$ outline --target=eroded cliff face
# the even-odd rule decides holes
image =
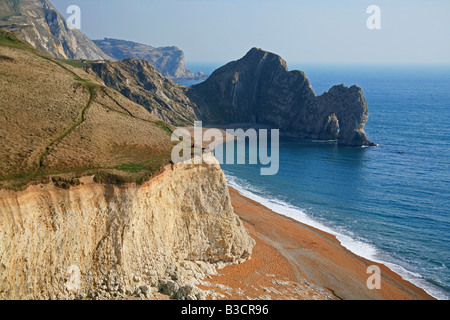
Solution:
[[[287,64],[280,56],[254,47],[243,58],[229,63],[218,69],[205,81],[189,88],[188,95],[191,100],[196,103],[195,111],[199,119],[203,120],[209,126],[242,124],[250,127],[267,126],[275,129],[279,129],[281,134],[306,139],[317,139],[321,140],[338,139],[340,144],[360,147],[374,144],[367,139],[364,130],[368,117],[368,108],[361,89],[355,86],[349,88],[342,85],[335,86],[321,96],[317,96],[313,90],[305,74],[300,71],[288,71]]]
[[[132,59],[126,59],[122,61],[89,64],[85,69],[88,72],[97,76],[103,81],[105,85],[116,90],[134,102],[144,107],[151,113],[160,119],[168,123],[178,126],[188,126],[193,124],[197,119],[193,110],[194,105],[185,94],[186,88],[166,78],[160,73],[146,60]]]
[[[49,55],[50,57],[64,59],[87,59],[94,60],[111,59],[88,38],[83,33],[76,29],[70,29],[65,19],[48,0],[5,0],[3,4],[0,4],[0,28],[16,33],[29,43],[35,48]]]
[[[59,189],[50,184],[33,186],[22,192],[0,190],[0,299],[40,299],[91,298],[100,299],[123,298],[132,295],[150,298],[152,292],[159,289],[178,298],[197,299],[204,298],[204,294],[194,286],[198,279],[215,272],[216,267],[244,261],[250,257],[254,242],[233,211],[224,175],[217,162],[212,165],[194,165],[182,164],[166,167],[164,172],[142,186],[130,185],[106,185],[93,183],[92,177],[82,178],[82,184],[69,190]]]

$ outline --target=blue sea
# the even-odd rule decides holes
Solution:
[[[352,148],[340,146],[333,142],[300,141],[293,139],[280,139],[280,168],[278,174],[273,176],[261,176],[259,165],[222,165],[230,186],[249,198],[259,202],[277,212],[336,235],[344,246],[360,256],[383,263],[406,279],[424,289],[431,295],[439,299],[450,299],[450,65],[313,65],[289,65],[291,70],[297,69],[305,72],[316,94],[320,95],[334,85],[343,83],[348,86],[355,84],[362,88],[369,108],[369,120],[365,129],[368,138],[380,146],[368,148]],[[197,67],[196,71],[211,72],[212,66]]]

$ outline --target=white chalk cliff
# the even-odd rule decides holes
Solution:
[[[66,299],[89,298],[99,299],[126,298],[133,295],[148,299],[158,289],[182,299],[203,299],[205,294],[195,287],[198,279],[216,271],[216,267],[242,262],[250,257],[254,243],[232,208],[224,174],[216,160],[212,165],[196,165],[182,164],[167,166],[161,174],[143,185],[128,184],[120,186],[94,183],[91,177],[82,178],[82,184],[68,190],[56,188],[53,184],[29,186],[25,191],[0,190],[0,299]]]

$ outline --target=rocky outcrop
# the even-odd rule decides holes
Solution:
[[[160,47],[156,48],[151,46],[129,41],[107,38],[100,40],[94,40],[94,43],[98,45],[105,53],[118,60],[128,59],[132,58],[146,60],[152,64],[163,76],[171,79],[188,80],[194,79],[197,80],[206,79],[206,75],[200,72],[195,74],[185,66],[185,59],[183,51],[174,46],[166,47]]]
[[[52,5],[48,0],[5,0],[1,6],[0,15],[0,28],[16,33],[35,48],[47,54],[51,57],[61,59],[78,59],[99,60],[112,59],[104,53],[87,37],[77,29],[70,30],[65,19]]]
[[[324,139],[337,138],[340,144],[352,146],[374,146],[376,145],[368,140],[364,131],[364,127],[367,122],[369,113],[363,94],[362,89],[354,85],[349,88],[343,85],[334,86],[327,92],[317,98],[317,107],[320,111],[323,117],[327,116],[326,124],[322,132]]]
[[[195,111],[198,117],[208,125],[215,126],[238,124],[250,126],[266,126],[280,130],[281,134],[300,138],[324,140],[338,139],[339,144],[353,146],[369,146],[374,144],[366,138],[364,127],[368,119],[368,109],[361,89],[355,86],[349,88],[342,85],[336,86],[320,96],[316,96],[305,74],[300,71],[288,71],[286,62],[279,56],[253,47],[242,59],[231,62],[218,69],[205,81],[189,88],[188,95],[192,101],[196,103]]]
[[[0,299],[62,299],[85,298],[101,299],[122,298],[132,295],[148,299],[157,289],[181,299],[202,299],[204,295],[195,285],[199,279],[208,274],[215,273],[216,267],[242,262],[249,258],[254,242],[233,211],[224,175],[216,160],[209,159],[215,162],[211,165],[196,165],[180,164],[166,167],[163,173],[143,185],[106,185],[94,183],[91,178],[81,178],[81,184],[68,190],[59,189],[50,184],[33,186],[22,192],[0,190]]]
[[[103,81],[105,85],[118,91],[129,99],[145,108],[151,113],[160,119],[176,126],[188,126],[193,124],[197,119],[193,109],[194,105],[185,94],[186,88],[164,77],[146,60],[132,59],[127,59],[122,61],[90,64],[86,67],[87,71],[96,75]]]

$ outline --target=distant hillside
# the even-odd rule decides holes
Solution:
[[[13,34],[0,29],[0,142],[0,187],[21,188],[31,181],[41,181],[50,175],[61,175],[69,180],[62,186],[67,186],[73,177],[83,174],[95,175],[97,181],[123,182],[128,181],[144,181],[169,162],[172,145],[170,138],[171,127],[149,113],[145,108],[132,102],[114,90],[104,86],[81,68],[76,68],[61,61],[49,59]]]
[[[82,59],[97,60],[112,59],[101,51],[91,40],[78,30],[70,30],[64,18],[52,5],[48,0],[0,0],[0,28],[16,33],[34,47],[54,58],[67,59]]]
[[[111,61],[104,63],[93,63],[87,64],[85,68],[87,71],[96,75],[103,81],[105,85],[118,91],[131,100],[144,107],[151,113],[162,120],[176,126],[190,126],[197,119],[194,112],[194,104],[187,98],[186,93],[187,88],[177,84],[169,79],[165,78],[146,60],[132,59],[126,59],[122,61]]]
[[[102,40],[94,40],[94,43],[106,53],[115,59],[120,60],[132,58],[146,60],[152,64],[163,76],[173,79],[204,79],[207,77],[202,73],[193,74],[193,72],[186,68],[185,63],[184,53],[176,47],[163,47],[155,48],[151,46],[129,41],[106,38]]]

